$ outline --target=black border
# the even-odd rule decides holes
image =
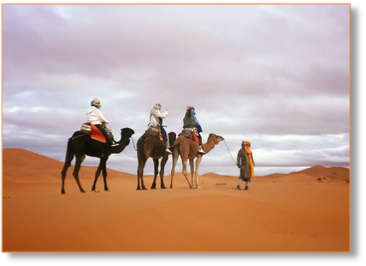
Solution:
[[[365,132],[365,15],[362,5],[351,1],[351,124],[351,226],[351,253],[2,253],[2,258],[6,263],[14,265],[140,265],[247,265],[331,265],[354,265],[359,263],[364,259],[365,249]],[[52,2],[52,4],[63,3],[74,3],[87,4],[87,2]],[[32,3],[38,2],[10,2],[11,4]],[[131,2],[135,3],[160,3],[169,4],[164,2]],[[109,2],[98,2],[103,5]],[[172,2],[178,4],[185,4],[181,2]],[[219,2],[210,3],[202,2],[208,4],[214,4]],[[230,2],[238,4],[242,2]],[[290,5],[290,2],[283,2]]]

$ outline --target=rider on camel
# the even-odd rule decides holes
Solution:
[[[162,104],[158,103],[151,109],[150,114],[150,121],[148,125],[148,129],[154,132],[160,132],[162,136],[164,141],[168,143],[167,135],[165,129],[164,129],[162,124],[162,120],[167,117],[169,113],[167,110],[162,113],[161,110],[161,105]],[[168,145],[167,144],[166,153],[167,151],[170,155],[172,153],[169,149]]]
[[[200,148],[198,152],[203,154],[205,153],[202,148],[202,138],[200,134],[200,132],[203,132],[202,128],[196,117],[196,115],[195,108],[192,106],[187,106],[185,116],[183,120],[183,128],[188,130],[191,132],[193,139],[194,140],[198,138],[199,148]]]
[[[101,103],[99,99],[95,98],[91,101],[91,105],[87,110],[87,117],[88,123],[90,123],[97,127],[104,135],[106,138],[107,142],[111,144],[113,146],[118,146],[119,144],[117,143],[112,139],[110,137],[107,133],[105,128],[102,124],[108,124],[109,122],[103,115],[100,110],[101,106]]]

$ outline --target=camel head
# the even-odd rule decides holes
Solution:
[[[134,130],[133,130],[129,128],[124,128],[120,130],[122,131],[121,132],[122,138],[129,138],[135,133]]]
[[[176,133],[174,132],[170,132],[169,131],[168,136],[176,138]]]
[[[213,133],[209,134],[209,135],[208,139],[212,139],[214,141],[215,145],[219,144],[219,142],[224,140],[225,139],[221,136],[217,135]]]
[[[171,145],[175,142],[176,138],[176,133],[174,132],[169,132],[168,135],[168,137],[170,145]]]

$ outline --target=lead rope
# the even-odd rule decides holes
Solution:
[[[133,146],[136,152],[138,150],[136,149],[133,137],[131,135],[131,141],[132,139]]]
[[[231,153],[227,144],[225,140],[224,141],[224,142],[231,157],[235,165],[237,166],[237,164],[234,159]]]

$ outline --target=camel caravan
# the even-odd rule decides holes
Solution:
[[[160,174],[160,189],[166,189],[164,182],[164,169],[170,155],[172,155],[172,164],[170,188],[173,188],[173,181],[175,169],[179,156],[181,159],[183,167],[182,172],[190,188],[200,189],[198,177],[199,175],[199,167],[203,156],[211,151],[219,142],[224,140],[224,138],[213,133],[209,134],[208,138],[206,143],[202,143],[201,133],[203,129],[197,119],[194,107],[187,106],[186,112],[183,122],[183,130],[178,136],[173,132],[166,134],[162,121],[169,114],[167,110],[161,113],[161,105],[157,104],[151,109],[149,126],[145,133],[138,139],[136,147],[138,161],[137,178],[137,190],[146,190],[144,183],[143,175],[145,166],[148,159],[152,157],[154,164],[154,178],[151,189],[156,189],[156,177]],[[61,174],[62,182],[61,193],[65,195],[65,180],[67,171],[70,166],[73,159],[75,156],[75,164],[73,175],[81,193],[86,193],[82,187],[79,178],[79,171],[82,163],[86,156],[96,157],[100,159],[99,165],[97,169],[91,191],[95,191],[98,178],[102,172],[104,183],[104,190],[109,191],[107,184],[107,169],[106,164],[110,155],[121,153],[130,142],[130,139],[135,132],[129,128],[125,128],[121,129],[121,139],[115,142],[112,132],[106,126],[109,122],[103,115],[100,110],[102,104],[95,97],[87,111],[87,123],[82,124],[81,129],[75,132],[68,140],[65,161]],[[191,182],[189,181],[187,171],[187,163],[188,159],[190,164]],[[160,165],[160,172],[159,169],[159,160],[161,160]]]

